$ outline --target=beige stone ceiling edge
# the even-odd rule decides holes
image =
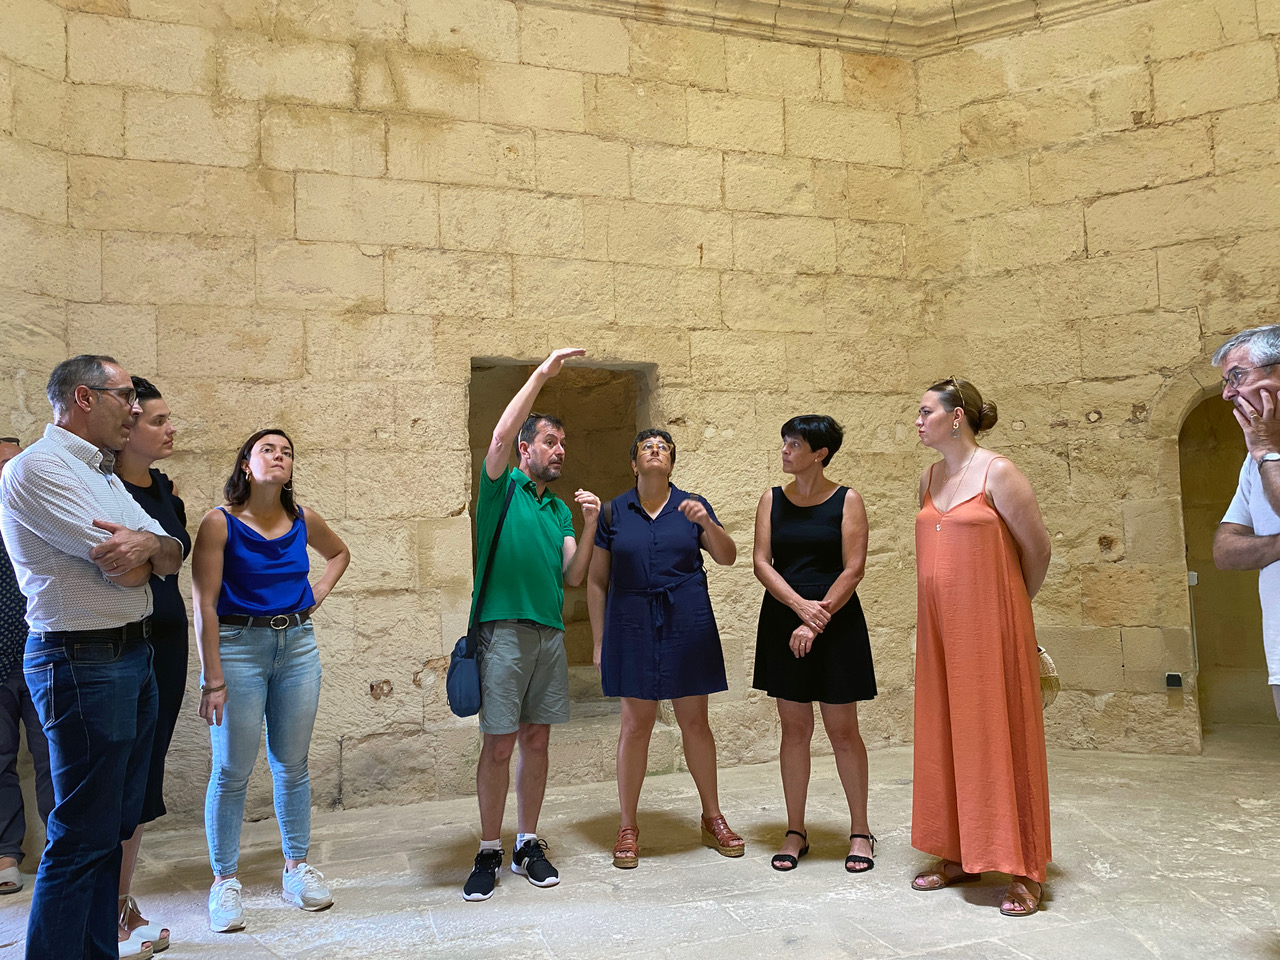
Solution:
[[[940,54],[972,43],[1076,19],[1146,0],[905,0],[653,0],[525,0],[534,5],[706,29],[721,32],[911,59]]]

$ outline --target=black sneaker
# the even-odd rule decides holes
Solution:
[[[548,846],[547,841],[540,839],[527,841],[515,851],[511,868],[514,873],[525,876],[533,885],[541,887],[550,887],[559,883],[560,878],[557,870],[547,859],[544,852]]]
[[[473,870],[464,886],[463,896],[466,901],[480,901],[489,899],[492,895],[497,881],[497,874],[501,867],[504,854],[502,849],[481,850],[475,858]]]

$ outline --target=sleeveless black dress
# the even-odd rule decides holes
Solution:
[[[766,591],[758,623],[753,688],[765,691],[769,696],[796,702],[847,703],[873,699],[877,691],[866,622],[856,592],[832,618],[805,657],[796,658],[789,647],[790,635],[801,623],[797,614]],[[822,504],[800,508],[787,499],[781,487],[772,488],[771,545],[773,567],[802,598],[820,601],[844,569],[841,535],[843,510],[848,488],[842,486]]]

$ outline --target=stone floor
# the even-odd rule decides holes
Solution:
[[[616,871],[608,856],[616,826],[613,785],[602,783],[548,795],[542,826],[564,882],[544,891],[505,871],[493,900],[471,905],[459,897],[478,840],[473,799],[315,815],[313,862],[328,874],[338,905],[322,914],[299,913],[279,899],[278,835],[273,820],[246,825],[241,870],[249,928],[237,934],[212,935],[205,924],[204,897],[209,874],[200,832],[158,830],[147,838],[135,891],[148,913],[174,926],[174,944],[165,957],[246,960],[290,958],[528,958],[802,956],[806,959],[918,957],[986,960],[1280,958],[1280,878],[1265,852],[1280,841],[1280,727],[1224,729],[1208,737],[1202,757],[1160,757],[1061,751],[1051,753],[1055,863],[1051,865],[1046,909],[1030,919],[1004,918],[997,912],[1006,877],[929,894],[912,892],[907,881],[930,860],[909,847],[910,748],[883,749],[872,753],[871,821],[881,840],[877,869],[856,879],[844,874],[846,815],[830,758],[816,760],[808,821],[813,851],[793,874],[774,873],[767,863],[785,827],[778,771],[775,764],[723,770],[721,790],[727,817],[749,842],[746,858],[725,860],[699,845],[696,795],[687,774],[652,777],[646,783],[641,816],[643,860],[635,871]],[[29,892],[0,901],[0,957],[19,956]]]

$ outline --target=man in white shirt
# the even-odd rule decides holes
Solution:
[[[48,739],[55,800],[29,915],[26,960],[111,960],[150,952],[119,949],[117,900],[122,840],[133,834],[140,814],[156,712],[156,691],[147,636],[152,605],[149,576],[175,574],[181,563],[181,546],[138,506],[111,469],[139,410],[130,375],[108,356],[77,356],[56,366],[46,390],[55,415],[43,438],[13,459],[0,476],[0,529],[27,605],[28,634],[23,671]]]
[[[1244,433],[1248,454],[1241,469],[1237,491],[1214,537],[1214,561],[1220,570],[1259,570],[1259,590],[1263,619],[1263,640],[1272,692],[1278,715],[1280,711],[1280,502],[1280,356],[1280,324],[1245,330],[1228,340],[1213,354],[1212,363],[1222,369],[1223,398],[1233,404],[1233,412]]]

